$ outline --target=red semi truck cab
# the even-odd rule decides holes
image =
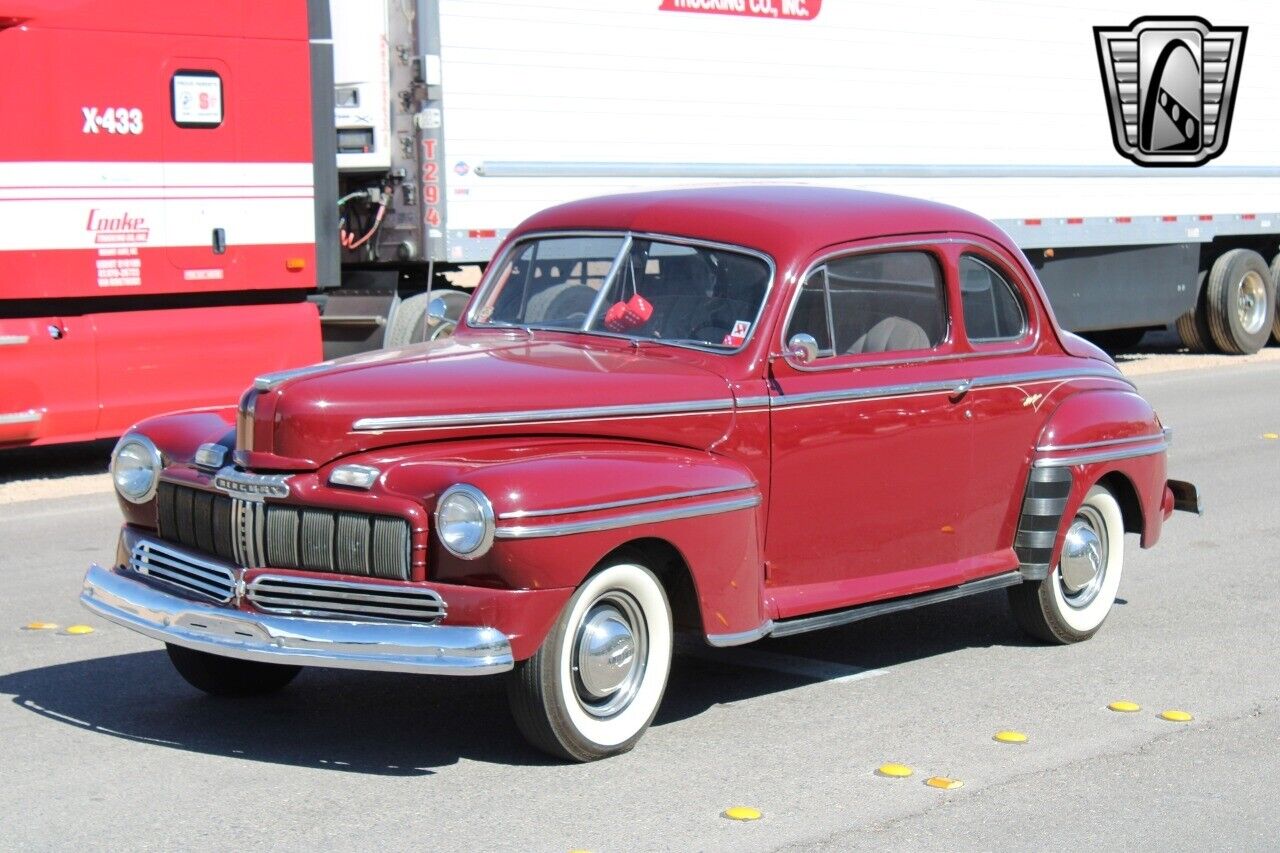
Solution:
[[[163,410],[227,404],[260,372],[312,363],[322,356],[317,310],[306,298],[327,272],[317,266],[316,212],[332,200],[317,201],[315,109],[331,124],[331,81],[314,72],[308,4],[275,0],[243,4],[39,2],[0,0],[0,52],[10,77],[0,91],[0,447],[117,436],[136,420]],[[313,96],[313,77],[329,89],[325,97]]]

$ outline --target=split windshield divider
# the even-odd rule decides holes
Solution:
[[[601,287],[580,330],[585,332],[590,330],[603,304],[624,261],[628,258],[633,242],[631,233],[626,233],[622,244],[614,260],[613,265]]]

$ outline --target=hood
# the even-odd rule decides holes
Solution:
[[[311,469],[350,453],[396,445],[472,437],[554,435],[619,437],[706,449],[725,435],[732,423],[733,399],[725,378],[693,362],[688,353],[663,347],[532,340],[488,336],[452,339],[396,351],[384,351],[264,381],[254,405],[253,449],[243,460],[255,468]]]

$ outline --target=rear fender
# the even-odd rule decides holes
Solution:
[[[1103,389],[1079,392],[1065,399],[1052,413],[1036,443],[1015,541],[1022,573],[1030,579],[1043,578],[1057,562],[1067,525],[1063,521],[1074,517],[1091,487],[1106,477],[1115,480],[1112,485],[1125,512],[1126,527],[1141,534],[1141,547],[1152,547],[1159,537],[1164,516],[1166,457],[1169,435],[1148,403],[1133,391]]]

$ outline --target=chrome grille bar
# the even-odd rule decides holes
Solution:
[[[401,587],[274,575],[261,575],[247,586],[246,596],[258,609],[268,612],[308,616],[343,618],[376,616],[389,620],[431,624],[443,618],[446,612],[445,602],[434,590],[407,586]]]
[[[129,563],[130,568],[135,572],[162,580],[223,603],[228,602],[233,598],[236,584],[236,578],[231,568],[203,560],[193,555],[165,547],[155,542],[144,540],[137,543],[132,550]]]

